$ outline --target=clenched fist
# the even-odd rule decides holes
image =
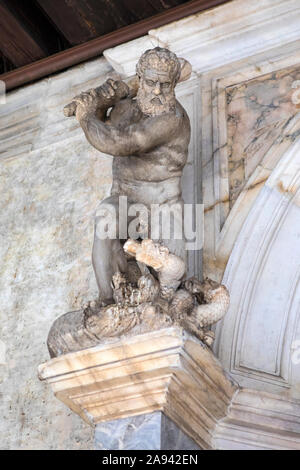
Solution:
[[[100,88],[100,92],[99,94],[103,96],[106,100],[108,100],[115,97],[116,96],[116,92],[120,84],[120,82],[112,79],[108,79]]]
[[[115,105],[120,99],[127,97],[129,93],[129,89],[126,83],[120,80],[109,79],[102,85],[94,89],[91,89],[78,95],[73,98],[72,102],[64,107],[64,113],[66,117],[69,117],[75,115],[78,121],[79,121],[88,115],[97,114],[100,120],[108,108]]]
[[[74,97],[72,101],[76,103],[76,118],[80,123],[80,120],[84,118],[87,115],[91,114],[95,114],[99,105],[99,96],[97,92],[93,89],[90,90],[79,95],[75,97]]]

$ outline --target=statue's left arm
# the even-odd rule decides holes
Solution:
[[[135,123],[125,122],[123,126],[119,127],[115,127],[105,120],[99,119],[99,107],[93,98],[87,94],[83,94],[76,98],[77,106],[76,117],[82,128],[88,141],[93,147],[102,152],[114,156],[122,156],[137,155],[148,152],[156,146],[164,144],[177,134],[180,128],[182,117],[174,113],[170,113],[158,116],[142,118],[139,122]]]
[[[174,114],[166,114],[168,115],[151,117],[145,119],[138,123],[129,124],[121,129],[113,126],[101,121],[94,115],[86,115],[80,120],[80,124],[84,132],[86,137],[90,144],[101,152],[115,156],[119,156],[138,155],[149,151],[154,148],[167,142],[174,135],[178,132],[179,124],[179,120]]]

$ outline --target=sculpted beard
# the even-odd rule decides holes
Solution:
[[[152,93],[145,90],[142,83],[138,90],[137,97],[137,102],[140,109],[144,114],[154,116],[165,114],[171,112],[175,112],[176,106],[176,101],[174,89],[166,94],[165,95],[161,94],[157,96]]]

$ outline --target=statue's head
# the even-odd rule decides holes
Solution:
[[[141,57],[136,68],[140,83],[137,95],[137,100],[139,107],[143,113],[152,116],[163,114],[174,111],[176,107],[175,91],[174,91],[177,81],[179,80],[181,68],[180,62],[174,53],[165,48],[155,47],[157,48],[147,50]]]

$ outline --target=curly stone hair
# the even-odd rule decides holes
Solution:
[[[154,47],[156,48],[146,50],[142,55],[139,60],[136,67],[137,76],[141,77],[141,76],[147,68],[167,72],[174,80],[176,84],[179,79],[181,68],[180,62],[176,55],[168,49],[159,47]]]

